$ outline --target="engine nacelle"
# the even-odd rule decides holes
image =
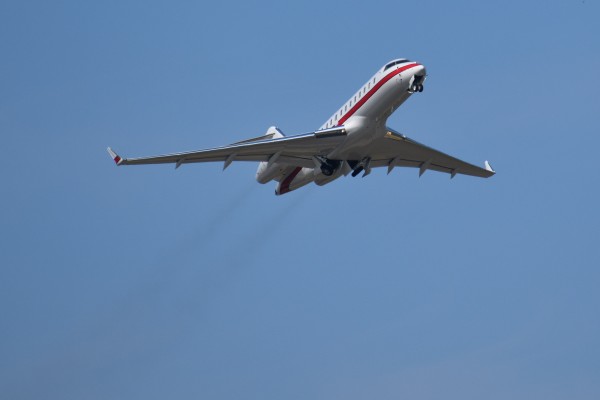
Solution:
[[[315,174],[313,168],[302,168],[298,167],[280,181],[275,191],[275,195],[281,195],[297,189],[310,183],[315,179]]]
[[[272,180],[276,180],[280,179],[286,170],[288,166],[286,165],[279,164],[274,160],[270,160],[272,161],[260,162],[256,174],[256,179],[259,183],[264,184]],[[284,137],[284,134],[276,127],[272,126],[266,132],[265,136],[272,139]],[[271,156],[277,158],[277,155]]]
[[[316,174],[314,178],[314,181],[316,185],[321,186],[325,185],[342,176],[342,174],[337,171],[333,175],[327,176],[321,173]]]
[[[269,167],[268,162],[261,162],[257,170],[256,175],[256,179],[259,183],[264,184],[273,180],[278,180],[282,178],[284,173],[290,167],[287,165],[274,162]]]

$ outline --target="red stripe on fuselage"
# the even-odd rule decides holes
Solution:
[[[387,75],[377,82],[375,86],[368,92],[338,121],[337,125],[341,125],[348,119],[370,98],[386,83],[395,76],[402,72],[417,66],[422,65],[418,63],[412,63],[396,69]]]
[[[303,168],[299,167],[296,167],[283,181],[281,184],[279,194],[284,194],[289,192],[290,191],[289,187],[291,183],[293,180],[301,170]]]

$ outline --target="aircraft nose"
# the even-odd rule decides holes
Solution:
[[[414,74],[420,76],[426,76],[427,73],[426,70],[425,66],[421,64],[418,64],[414,71]]]

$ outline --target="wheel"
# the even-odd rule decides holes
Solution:
[[[321,167],[321,172],[326,176],[330,176],[333,174],[334,170],[330,166],[326,164],[322,164]]]
[[[354,170],[351,175],[353,176],[351,177],[356,177],[359,173],[363,171],[364,168],[361,166],[360,166],[355,169]]]
[[[419,92],[423,92],[424,88],[425,87],[421,84],[420,83],[418,90],[419,88]]]

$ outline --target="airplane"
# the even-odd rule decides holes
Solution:
[[[354,178],[362,172],[364,177],[370,174],[373,168],[386,167],[388,174],[396,167],[411,167],[419,169],[419,177],[429,170],[448,173],[452,179],[458,174],[487,178],[493,176],[495,172],[486,160],[483,168],[471,164],[424,145],[388,127],[385,123],[392,113],[414,94],[423,92],[427,73],[424,65],[403,58],[390,61],[383,66],[339,109],[316,131],[287,137],[279,128],[273,126],[262,136],[241,141],[223,147],[139,158],[122,158],[109,147],[107,151],[117,165],[162,164],[169,163],[178,168],[184,164],[204,162],[223,162],[223,171],[234,161],[248,161],[259,162],[255,180],[262,184],[277,181],[275,195],[283,195],[313,182],[317,185],[322,186],[350,173]]]

